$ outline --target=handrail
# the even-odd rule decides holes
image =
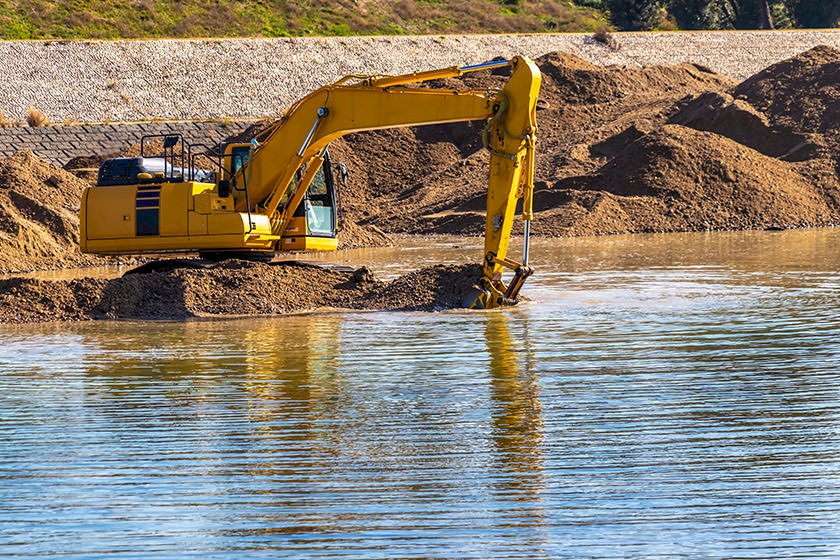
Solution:
[[[228,176],[233,177],[233,153],[227,154],[220,153],[217,149],[203,143],[190,143],[187,148],[187,154],[190,166],[190,180],[194,180],[195,167],[193,166],[194,157],[200,155],[207,157],[208,152],[218,160],[208,159],[219,168],[219,172],[227,171]],[[246,204],[246,212],[248,216],[248,223],[249,229],[244,233],[252,233],[255,227],[252,218],[251,212],[250,197],[248,189],[246,174],[243,174],[244,187],[241,189],[235,185],[231,185],[233,189],[244,192]],[[205,149],[206,153],[192,153],[193,147],[200,147]],[[230,168],[226,168],[223,163],[224,158],[231,158],[231,163]],[[218,189],[219,178],[217,176],[216,183]],[[237,157],[241,157],[237,153]]]
[[[156,138],[163,138],[164,176],[169,178],[174,179],[175,163],[175,146],[180,144],[181,148],[180,158],[182,170],[182,180],[184,175],[183,168],[185,161],[184,156],[185,152],[184,148],[185,144],[183,135],[179,133],[171,133],[167,134],[146,134],[141,137],[141,157],[145,159],[146,142],[151,139]],[[171,165],[172,176],[167,174],[167,164]]]
[[[219,153],[216,148],[215,148],[203,143],[190,143],[187,147],[187,157],[189,162],[190,176],[190,180],[194,180],[196,168],[194,161],[197,156],[205,156],[217,167],[220,172],[224,170],[221,163],[222,154]],[[193,148],[202,148],[206,151],[202,153],[193,153]],[[212,159],[214,156],[216,160]]]
[[[249,228],[246,233],[251,233],[254,228],[254,224],[251,218],[251,208],[248,185],[247,173],[242,173],[243,183],[243,189],[238,189],[236,185],[231,186],[236,190],[240,190],[244,191],[246,206],[246,211],[248,216]],[[223,157],[231,157],[231,172],[234,168],[233,161],[234,153],[224,155]],[[229,172],[230,177],[234,177],[234,173]],[[241,155],[237,154],[235,155],[241,158]]]

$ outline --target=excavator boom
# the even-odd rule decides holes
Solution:
[[[364,79],[350,86],[343,80],[314,92],[302,100],[275,126],[266,139],[252,154],[250,164],[239,173],[250,173],[247,183],[263,185],[262,191],[251,190],[251,197],[260,201],[258,210],[272,216],[273,232],[280,236],[306,189],[306,182],[294,181],[299,168],[309,166],[332,140],[351,132],[430,124],[489,119],[483,134],[485,146],[490,151],[490,164],[485,231],[485,258],[481,297],[472,306],[493,307],[516,298],[523,282],[532,273],[527,266],[527,253],[521,264],[506,259],[517,199],[522,196],[527,231],[532,217],[533,176],[536,133],[536,106],[541,79],[539,68],[523,56],[511,60],[470,67],[457,67],[401,76]],[[462,75],[471,71],[510,65],[512,75],[501,91],[428,89],[406,86],[415,82]],[[503,268],[512,268],[516,274],[509,287],[501,279]],[[283,137],[303,139],[300,143],[282,141]]]

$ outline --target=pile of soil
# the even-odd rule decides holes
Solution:
[[[535,235],[555,236],[724,229],[754,229],[833,225],[840,223],[840,185],[837,180],[840,112],[840,50],[818,47],[767,69],[738,85],[704,67],[688,64],[642,68],[598,67],[569,54],[553,53],[535,60],[543,74],[539,122]],[[334,143],[333,153],[351,164],[351,192],[345,196],[349,215],[363,225],[376,225],[386,232],[482,235],[488,158],[478,141],[481,122],[354,134]],[[457,87],[501,86],[505,79],[498,70],[447,81],[442,85]]]
[[[840,50],[826,46],[818,46],[795,57],[775,64],[747,79],[734,89],[734,95],[745,100],[778,125],[799,131],[839,134],[840,130],[840,59]]]
[[[435,311],[460,307],[463,299],[482,273],[479,265],[437,266],[419,270],[387,283],[379,281],[364,267],[351,272],[327,269],[300,263],[284,263],[268,264],[237,260],[230,260],[203,268],[176,268],[172,270],[130,274],[111,280],[86,278],[68,281],[47,281],[19,278],[0,280],[0,322],[74,321],[96,319],[145,319],[178,320],[196,317],[251,315],[277,315],[328,308],[372,310]]]
[[[112,155],[96,156],[77,156],[68,161],[62,168],[90,185],[95,185],[98,178],[98,169],[103,162],[110,157],[115,157],[116,153]]]
[[[535,222],[535,230],[548,235],[606,233],[659,232],[737,229],[773,229],[789,227],[806,227],[832,224],[837,218],[836,209],[811,182],[783,162],[761,154],[726,138],[676,125],[666,125],[635,140],[595,173],[566,179],[539,191],[535,208],[546,215]]]
[[[99,302],[99,296],[107,284],[108,280],[88,278],[66,281],[49,281],[17,277],[0,280],[0,323],[29,323],[55,321],[80,321],[92,318],[91,312]]]
[[[98,263],[99,259],[80,254],[78,246],[79,212],[80,195],[87,184],[73,175],[51,165],[28,152],[21,152],[0,160],[0,272],[5,273],[44,269],[94,265]]]

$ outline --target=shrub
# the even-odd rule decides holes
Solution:
[[[50,124],[48,119],[46,115],[42,112],[33,106],[28,106],[26,120],[29,126],[32,127],[46,126]]]
[[[607,27],[601,26],[603,27],[598,28],[593,35],[593,39],[609,48],[611,50],[615,51],[619,50],[620,46],[616,38],[612,35]]]

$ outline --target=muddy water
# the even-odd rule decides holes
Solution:
[[[526,290],[536,302],[503,312],[321,314],[271,319],[170,324],[107,323],[3,327],[0,366],[0,551],[4,557],[238,558],[319,557],[378,558],[721,558],[838,557],[840,548],[840,230],[792,232],[619,237],[536,242],[533,254],[538,273]],[[406,248],[336,254],[334,261],[367,262],[384,277],[431,261],[462,262],[475,254],[473,242],[436,239]]]

